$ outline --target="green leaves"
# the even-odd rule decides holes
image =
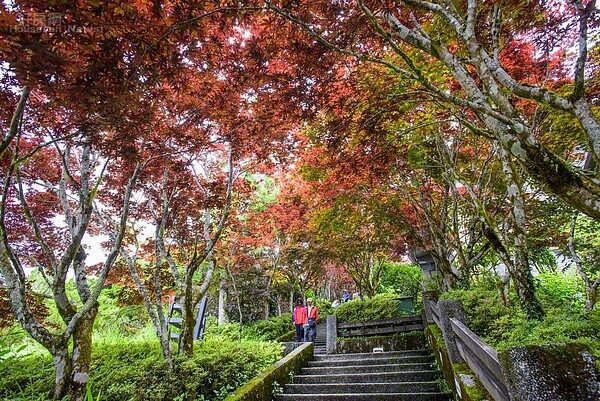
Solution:
[[[359,299],[355,299],[340,305],[335,312],[340,322],[346,323],[391,318],[399,316],[398,300],[394,299],[398,295],[390,294],[381,294],[372,298],[368,298],[364,300]]]

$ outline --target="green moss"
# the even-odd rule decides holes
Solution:
[[[293,340],[296,334],[296,330],[292,330],[288,332],[275,339],[276,342],[284,342]]]
[[[448,357],[446,347],[441,330],[434,324],[428,326],[426,333],[429,343],[433,350],[439,366],[443,373],[446,380],[446,384],[456,395],[456,384],[454,379],[458,378],[463,401],[468,401],[491,400],[493,399],[470,369],[466,363],[458,363],[452,364]],[[459,375],[470,375],[475,385],[468,386]]]
[[[467,393],[467,398],[473,401],[485,400],[489,400],[493,399],[478,379],[471,370],[466,363],[456,363],[452,365],[454,370],[457,375],[470,375],[474,382],[474,386],[467,386],[461,379],[461,390]]]
[[[428,326],[429,330],[434,337],[438,348],[439,348],[445,352],[447,352],[447,349],[444,341],[442,332],[437,325],[433,324],[432,324]]]
[[[271,399],[274,392],[277,392],[279,387],[283,384],[287,383],[292,378],[294,373],[298,373],[308,360],[312,359],[314,347],[312,343],[306,343],[285,357],[268,368],[263,372],[235,391],[224,400],[227,401],[261,401]]]

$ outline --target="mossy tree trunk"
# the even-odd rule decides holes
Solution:
[[[99,171],[98,160],[103,159],[93,148],[91,139],[85,132],[64,141],[57,138],[52,154],[58,154],[56,164],[49,162],[48,168],[55,167],[55,181],[43,183],[52,197],[42,197],[46,203],[55,196],[57,201],[51,216],[34,209],[37,203],[30,190],[40,182],[30,180],[29,158],[24,158],[18,153],[20,125],[29,91],[25,88],[11,124],[9,133],[0,154],[6,161],[2,173],[4,185],[0,186],[0,197],[14,206],[9,209],[0,206],[0,273],[5,280],[13,312],[18,322],[29,335],[52,354],[55,373],[54,399],[62,399],[67,395],[70,401],[82,400],[88,383],[91,358],[93,325],[98,309],[98,300],[109,272],[116,260],[125,232],[130,200],[139,174],[145,165],[139,161],[128,177],[122,196],[116,202],[115,222],[108,236],[111,246],[103,263],[95,273],[93,287],[88,283],[90,268],[85,264],[86,254],[81,242],[88,231],[94,208],[94,202],[102,189],[103,169]],[[32,298],[38,296],[31,291],[25,266],[35,265],[46,285],[47,297],[53,301],[64,326],[59,328],[47,326],[38,318]],[[74,278],[77,295],[73,296],[67,289],[67,281],[71,273]],[[47,222],[58,215],[64,218],[65,227],[57,227]],[[13,214],[23,216],[22,224],[15,224]],[[37,196],[44,193],[36,190]]]
[[[541,319],[545,316],[542,306],[535,293],[535,288],[531,271],[527,242],[527,237],[525,207],[525,202],[522,189],[522,184],[520,174],[512,162],[508,153],[501,147],[496,147],[501,160],[507,187],[507,193],[508,199],[511,205],[511,209],[507,223],[511,229],[508,235],[512,235],[513,239],[513,250],[514,256],[512,260],[508,254],[508,247],[504,247],[501,251],[504,255],[504,260],[512,278],[519,301],[523,310],[530,319]]]

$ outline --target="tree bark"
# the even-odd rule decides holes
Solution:
[[[220,281],[219,292],[218,317],[218,325],[225,325],[228,321],[226,306],[227,306],[227,290],[226,288],[227,282],[224,276]]]

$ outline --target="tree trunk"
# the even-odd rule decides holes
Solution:
[[[186,288],[185,295],[181,297],[182,309],[182,323],[179,341],[179,349],[178,351],[179,355],[185,355],[189,357],[193,357],[193,335],[196,322],[194,299],[192,292],[192,287],[191,283]]]
[[[53,360],[55,375],[55,383],[53,400],[61,400],[68,395],[69,383],[69,379],[71,375],[72,369],[71,361],[68,350],[68,342],[62,342],[56,345],[51,351]]]
[[[535,293],[535,287],[533,281],[533,277],[531,273],[531,267],[529,263],[527,250],[526,239],[523,235],[519,233],[519,230],[515,230],[515,263],[512,269],[509,270],[520,302],[523,309],[529,319],[541,320],[545,314],[541,304]]]
[[[70,401],[79,401],[84,399],[86,391],[86,387],[89,380],[89,371],[91,363],[93,323],[96,317],[98,310],[98,305],[90,310],[87,314],[82,317],[76,329],[73,334],[73,345],[70,380],[68,393]]]
[[[598,285],[600,282],[600,280],[596,280],[595,285],[591,286],[586,286],[586,295],[587,301],[585,306],[584,309],[585,312],[591,311],[594,307],[597,301],[597,291]]]
[[[524,311],[529,319],[541,320],[545,314],[541,304],[535,293],[535,288],[529,262],[527,240],[526,218],[525,211],[525,202],[522,187],[522,181],[519,172],[515,167],[509,155],[502,146],[497,146],[498,153],[502,162],[503,169],[506,180],[508,197],[511,204],[512,226],[512,230],[514,249],[514,264],[507,266],[512,277],[519,300]]]
[[[55,376],[54,400],[61,400],[68,396],[68,401],[82,401],[86,393],[86,389],[89,379],[89,370],[91,362],[92,343],[93,323],[97,314],[98,308],[97,306],[81,317],[72,335],[72,352],[69,352],[69,341],[57,341],[50,351],[53,357]]]
[[[268,293],[264,301],[263,306],[264,320],[265,320],[269,319],[270,315],[270,303],[269,296]]]
[[[223,325],[228,322],[228,318],[226,309],[227,297],[226,283],[227,285],[226,278],[222,278],[220,282],[219,293],[218,316],[218,325]]]

